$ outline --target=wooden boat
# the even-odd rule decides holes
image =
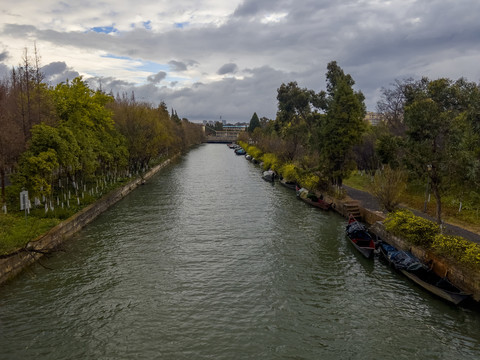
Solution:
[[[307,189],[303,188],[298,189],[298,187],[296,193],[298,198],[307,203],[313,206],[324,210],[328,210],[332,208],[332,203],[329,203],[325,201],[321,198],[319,198],[315,195],[309,192]]]
[[[353,245],[361,254],[367,258],[372,258],[374,254],[375,248],[375,243],[372,237],[365,227],[361,223],[356,220],[354,216],[350,214],[348,223],[346,227],[346,234],[348,238]]]
[[[236,149],[235,152],[236,155],[245,155],[246,153],[246,151],[242,148],[240,147]]]
[[[399,250],[388,244],[382,243],[380,246],[380,252],[392,266],[418,285],[422,287],[426,290],[435,295],[456,305],[457,305],[469,298],[470,294],[464,292],[451,283],[446,277],[441,277],[435,273],[424,264],[410,252]]]
[[[282,178],[279,182],[280,182],[280,184],[290,189],[295,190],[297,189],[297,185],[296,182],[289,182]]]
[[[270,182],[274,182],[275,174],[275,172],[271,170],[268,170],[263,172],[262,177],[265,181]]]

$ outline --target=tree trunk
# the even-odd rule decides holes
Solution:
[[[436,201],[436,212],[437,222],[440,226],[442,223],[442,219],[441,215],[442,210],[441,201],[441,197],[438,185],[437,183],[432,183],[432,191],[435,197]]]
[[[0,169],[1,188],[1,195],[2,199],[1,203],[4,204],[6,203],[6,199],[5,184],[5,170],[3,166]]]

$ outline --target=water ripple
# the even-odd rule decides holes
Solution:
[[[345,220],[334,213],[323,212],[297,200],[290,190],[262,181],[259,167],[232,153],[225,145],[207,145],[197,148],[116,205],[66,244],[66,251],[44,261],[53,271],[36,266],[2,288],[0,296],[0,358],[77,359],[89,358],[128,359],[369,359],[451,358],[474,359],[480,357],[480,314],[452,307],[418,289],[380,262],[363,259],[347,241],[344,234]]]

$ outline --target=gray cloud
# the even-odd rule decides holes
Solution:
[[[218,75],[232,74],[238,71],[238,66],[234,63],[227,63],[220,67],[217,72]]]
[[[166,72],[161,71],[157,73],[158,74],[148,76],[146,80],[154,84],[158,84],[159,83],[166,78],[167,74]]]
[[[8,52],[6,51],[4,51],[0,53],[0,61],[3,61],[7,59],[8,57]]]
[[[80,75],[78,72],[71,68],[69,68],[65,62],[53,62],[44,66],[40,70],[45,76],[46,81],[53,85],[55,85],[62,82],[66,82],[68,80],[72,80]]]
[[[172,70],[175,71],[179,72],[187,70],[187,65],[183,62],[172,60],[167,63],[172,66]]]
[[[172,71],[180,72],[185,71],[190,67],[198,65],[198,62],[194,60],[180,61],[172,60],[167,63],[172,67]]]
[[[334,2],[330,0],[245,0],[236,7],[235,11],[219,23],[194,25],[179,30],[174,28],[158,32],[136,27],[113,36],[100,33],[75,31],[65,32],[26,25],[6,24],[0,30],[1,39],[14,33],[17,39],[36,38],[41,53],[43,44],[53,44],[59,49],[69,49],[73,46],[85,53],[105,52],[119,56],[170,65],[170,69],[187,77],[194,71],[196,75],[185,85],[182,78],[171,79],[170,87],[157,85],[167,77],[161,72],[150,76],[147,84],[137,85],[112,79],[107,83],[123,91],[128,88],[140,93],[145,100],[154,103],[163,100],[190,119],[213,118],[249,119],[254,110],[261,116],[274,117],[276,112],[276,90],[282,82],[297,81],[300,86],[319,91],[325,87],[326,65],[333,59],[356,80],[355,87],[366,95],[366,103],[369,110],[374,110],[380,87],[387,87],[397,78],[427,76],[431,78],[442,77],[458,78],[463,76],[472,81],[480,81],[479,57],[480,23],[477,18],[480,8],[480,2],[471,0],[460,1],[440,0],[433,2],[414,1],[406,3],[401,1],[377,2],[356,1]],[[237,78],[211,82],[212,75],[225,75],[235,73]],[[278,22],[273,15],[280,14]],[[237,98],[246,103],[238,103]]]

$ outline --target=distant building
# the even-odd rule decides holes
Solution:
[[[367,112],[366,117],[365,115],[365,120],[373,126],[376,126],[381,122],[383,118],[381,113],[371,112]]]
[[[246,131],[246,130],[248,127],[248,125],[234,125],[228,124],[223,126],[223,129],[227,131]]]

